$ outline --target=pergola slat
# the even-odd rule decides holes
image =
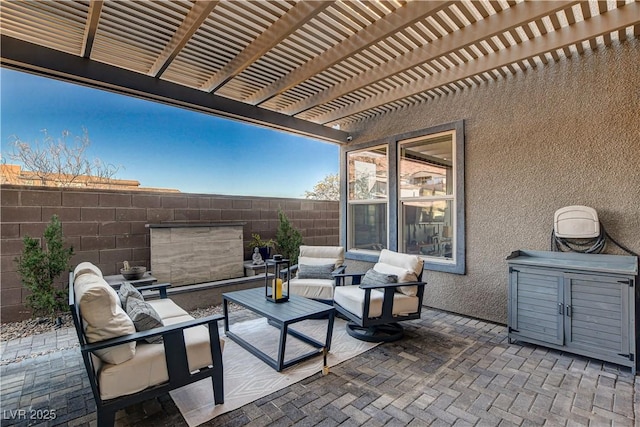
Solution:
[[[160,76],[168,67],[173,59],[178,55],[181,50],[188,42],[201,25],[207,18],[220,1],[216,0],[210,1],[208,0],[202,0],[195,3],[170,41],[156,60],[148,72],[149,75],[155,77]]]
[[[473,44],[480,40],[508,31],[522,23],[567,7],[575,2],[526,2],[467,27],[446,37],[436,40],[431,43],[392,60],[379,67],[373,68],[351,80],[346,81],[334,86],[322,93],[317,94],[312,98],[297,103],[284,110],[285,113],[294,115],[341,96],[355,90],[438,57]]]
[[[376,106],[386,104],[420,92],[448,84],[452,82],[506,65],[522,61],[558,48],[578,43],[585,40],[592,40],[597,36],[619,30],[636,23],[640,12],[640,3],[632,3],[623,7],[561,29],[545,36],[536,38],[497,52],[493,55],[479,58],[472,63],[466,63],[456,68],[438,74],[427,82],[418,81],[404,87],[396,89],[343,109],[316,117],[313,121],[322,124],[327,124],[359,112],[365,111]]]
[[[265,88],[248,98],[246,102],[256,105],[292,87],[353,54],[364,49],[377,41],[387,37],[402,28],[407,26],[419,20],[425,16],[449,5],[449,2],[418,2],[410,3],[384,18],[375,22],[365,29],[313,59],[284,78]]]
[[[214,92],[232,78],[250,66],[253,62],[271,49],[286,37],[294,32],[312,18],[331,5],[331,2],[325,1],[320,2],[299,2],[276,22],[257,38],[245,49],[221,70],[204,83],[202,89],[208,92]]]

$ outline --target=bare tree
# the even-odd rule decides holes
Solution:
[[[340,182],[338,174],[329,174],[322,180],[315,184],[313,191],[305,191],[305,199],[326,200],[340,200]]]
[[[86,152],[90,144],[88,131],[83,128],[82,136],[73,136],[69,130],[63,130],[61,138],[54,138],[44,129],[42,142],[36,140],[32,145],[16,136],[12,137],[13,151],[7,156],[12,160],[22,163],[24,167],[38,178],[43,185],[51,184],[62,187],[81,186],[107,186],[120,168],[96,158],[91,161],[86,158]]]

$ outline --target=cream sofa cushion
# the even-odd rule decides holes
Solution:
[[[151,386],[167,382],[169,378],[166,364],[164,344],[150,344],[142,342],[137,345],[135,357],[121,364],[102,364],[99,374],[100,393],[103,400],[131,394],[141,391]],[[190,372],[212,365],[208,328],[204,326],[197,326],[184,330],[185,341],[189,368]],[[194,319],[190,315],[169,318],[162,321],[166,326]]]
[[[74,270],[74,279],[83,274],[93,274],[103,278],[103,274],[99,268],[93,264],[89,262],[83,262],[78,264]]]
[[[92,343],[133,333],[136,331],[133,323],[120,305],[120,300],[115,290],[109,286],[103,278],[93,274],[82,274],[74,279],[75,302],[79,305],[86,337],[88,342]],[[135,355],[136,343],[132,342],[107,349],[96,351],[95,354],[107,363],[116,364],[122,363],[130,359]]]
[[[179,317],[188,316],[188,312],[183,309],[171,300],[172,299],[165,298],[160,299],[151,299],[146,301],[153,307],[165,324],[166,324],[165,320],[174,317]]]
[[[381,252],[378,262],[374,265],[373,269],[380,273],[394,275],[398,278],[398,283],[415,282],[423,268],[423,260],[419,256],[398,253],[383,249]],[[396,289],[408,296],[417,296],[417,286],[401,286]]]
[[[334,297],[334,301],[342,307],[361,318],[363,318],[365,295],[365,291],[356,285],[350,285],[348,286],[340,286],[335,289]],[[415,313],[418,311],[419,298],[415,296],[409,296],[402,293],[394,292],[394,300],[392,312],[394,316]],[[384,292],[373,289],[371,292],[369,312],[368,318],[374,318],[382,315],[382,308]]]

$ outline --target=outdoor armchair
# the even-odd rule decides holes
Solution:
[[[344,248],[340,246],[307,246],[303,245],[300,248],[298,264],[291,266],[290,270],[292,277],[289,282],[284,284],[288,289],[289,294],[292,294],[329,303],[333,301],[334,290],[336,282],[335,278],[337,274],[344,273],[345,269],[344,262]]]
[[[344,273],[336,275],[338,284],[334,293],[334,308],[350,321],[346,325],[348,334],[358,339],[370,342],[389,342],[401,339],[403,335],[403,328],[398,322],[420,318],[425,282],[422,281],[423,267],[423,260],[417,256],[398,253],[383,249],[375,266],[365,273],[351,274]],[[352,279],[351,285],[341,286],[347,277]]]
[[[124,283],[118,291],[108,285],[99,269],[90,263],[82,263],[70,274],[69,289],[69,304],[80,345],[80,350],[96,404],[98,426],[113,426],[116,412],[128,406],[153,398],[202,379],[211,378],[215,404],[224,403],[222,352],[224,342],[220,339],[217,322],[222,319],[222,315],[214,315],[196,320],[166,296],[167,283],[134,288],[130,283]],[[158,290],[161,298],[147,301],[143,298],[141,292],[147,290]]]

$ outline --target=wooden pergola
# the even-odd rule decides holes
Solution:
[[[487,81],[502,79],[581,53],[600,44],[606,45],[640,34],[640,4],[633,0],[611,1],[521,1],[517,0],[449,1],[295,1],[285,0],[251,1],[180,0],[166,1],[10,1],[2,1],[1,26],[1,66],[297,133],[341,144],[350,141],[349,124],[482,84]]]

